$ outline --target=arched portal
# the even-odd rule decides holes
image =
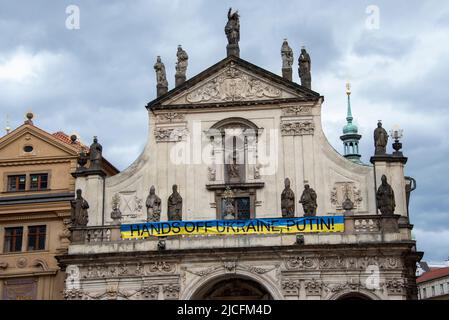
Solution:
[[[352,292],[343,295],[337,298],[336,300],[372,300],[371,298],[365,295],[358,292]]]
[[[192,300],[273,300],[272,296],[264,286],[255,281],[241,277],[227,277],[208,282],[198,289],[196,293],[192,295]]]

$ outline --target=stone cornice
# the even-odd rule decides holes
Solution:
[[[300,246],[293,244],[290,246],[254,247],[199,249],[152,251],[118,252],[110,253],[84,254],[73,254],[58,256],[56,258],[60,265],[83,263],[90,263],[93,261],[102,261],[102,263],[124,261],[128,261],[142,259],[151,261],[155,259],[172,260],[184,260],[182,261],[202,259],[202,261],[206,258],[212,261],[220,260],[227,255],[238,257],[243,254],[246,259],[260,259],[263,255],[270,259],[274,257],[285,258],[296,255],[308,255],[331,256],[341,255],[344,256],[352,255],[356,256],[377,255],[385,255],[382,253],[387,252],[392,255],[405,253],[417,244],[413,241],[397,241],[399,242],[360,244],[340,244],[306,245]]]
[[[6,160],[2,160],[0,163],[0,167],[19,166],[27,166],[31,165],[48,164],[69,163],[77,159],[75,158],[77,157],[55,157],[53,158],[50,157],[46,158],[31,158],[16,160],[18,159]]]

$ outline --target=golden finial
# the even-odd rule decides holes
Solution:
[[[349,81],[346,83],[346,93],[348,96],[351,95],[351,85]]]

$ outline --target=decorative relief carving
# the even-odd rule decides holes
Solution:
[[[176,284],[169,284],[171,285],[167,285],[163,286],[164,299],[169,300],[177,299],[179,298],[180,286]]]
[[[158,295],[160,290],[159,286],[156,285],[152,286],[145,285],[140,289],[139,294],[140,296],[148,300],[156,300],[158,299]]]
[[[283,280],[281,285],[283,294],[285,297],[290,296],[299,296],[300,285],[300,281],[299,280],[287,279],[285,280]]]
[[[23,268],[27,267],[28,263],[27,259],[23,257],[22,257],[18,259],[17,258],[16,265],[19,268]]]
[[[401,268],[401,263],[399,259],[394,257],[380,257],[376,256],[368,257],[339,256],[321,257],[309,257],[300,256],[296,257],[291,257],[285,260],[285,264],[286,270],[360,270],[365,270],[370,266],[377,266],[381,269],[386,270],[392,270]]]
[[[380,221],[376,219],[377,220],[371,219],[355,219],[354,224],[354,231],[358,233],[379,232],[380,230]]]
[[[84,295],[84,293],[82,290],[73,288],[72,289],[64,290],[63,295],[65,300],[82,300]]]
[[[127,216],[131,218],[137,218],[138,214],[142,213],[143,207],[143,200],[137,196],[137,192],[135,191],[123,191],[118,194],[117,194],[120,198],[120,205],[119,207],[122,214],[122,216]]]
[[[235,67],[233,63],[231,63],[222,74],[213,79],[186,95],[186,100],[190,103],[224,102],[233,101],[258,100],[265,98],[276,98],[281,97],[281,90],[250,75],[243,72]]]
[[[336,208],[336,210],[340,211],[344,210],[344,202],[348,199],[353,203],[353,209],[361,208],[363,198],[361,195],[361,190],[357,188],[354,182],[338,182],[334,184],[334,187],[331,192],[331,196],[330,200],[332,205]]]
[[[405,293],[406,285],[403,279],[394,279],[392,280],[388,280],[385,284],[385,286],[389,295],[401,295]]]
[[[316,258],[313,258],[301,256],[296,256],[298,257],[293,257],[289,258],[286,262],[286,265],[287,269],[292,270],[296,270],[313,269],[317,268],[318,264]]]
[[[181,141],[185,139],[189,133],[187,128],[183,127],[172,128],[158,127],[154,129],[154,135],[157,142],[176,142]]]
[[[185,121],[185,115],[182,113],[173,112],[170,112],[166,113],[158,114],[156,117],[156,123],[168,123],[181,122]]]
[[[236,272],[235,271],[237,266],[237,262],[233,261],[225,261],[227,262],[223,262],[223,266],[225,270],[225,272],[230,273]]]
[[[322,290],[324,286],[324,284],[320,281],[318,281],[314,279],[310,280],[312,281],[307,281],[305,284],[305,286],[306,294],[310,296],[321,296]]]
[[[155,262],[149,266],[149,271],[153,273],[155,272],[159,272],[168,273],[174,271],[176,265],[168,263],[164,261],[157,261],[159,262]]]
[[[211,167],[208,167],[208,180],[211,181],[215,181],[216,179],[216,169]]]
[[[291,136],[308,135],[312,135],[314,134],[315,126],[313,121],[311,120],[304,120],[302,121],[281,121],[281,134],[284,136]]]
[[[312,107],[308,106],[287,106],[289,107],[282,108],[282,115],[285,116],[294,116],[311,115],[312,111]]]
[[[139,262],[134,265],[129,265],[126,263],[113,265],[101,266],[88,266],[81,275],[85,279],[106,278],[123,277],[144,276],[151,275],[155,273],[173,273],[176,268],[175,264],[163,261],[158,261],[152,263],[146,267],[140,262]]]

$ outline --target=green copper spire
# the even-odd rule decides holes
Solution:
[[[353,122],[351,103],[350,97],[351,93],[351,86],[349,82],[346,84],[347,104],[347,115],[346,119],[347,123],[343,128],[343,135],[339,138],[343,141],[344,147],[344,156],[348,159],[352,161],[357,163],[361,163],[360,159],[361,157],[359,150],[359,142],[362,136],[358,134],[358,128]]]

